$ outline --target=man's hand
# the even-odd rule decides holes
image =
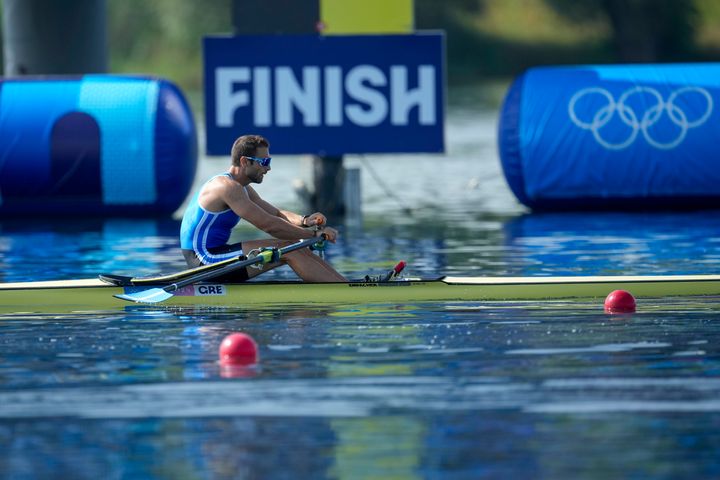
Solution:
[[[315,236],[325,235],[327,240],[333,243],[336,241],[338,234],[337,230],[331,227],[321,227],[315,232]]]
[[[308,227],[316,226],[320,227],[326,225],[327,219],[321,212],[316,212],[312,214],[304,217],[303,226]]]

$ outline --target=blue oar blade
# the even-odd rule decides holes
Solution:
[[[158,303],[170,298],[174,295],[161,288],[152,288],[141,291],[114,295],[117,298],[138,303]]]

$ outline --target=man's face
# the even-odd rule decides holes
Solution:
[[[269,165],[267,167],[263,167],[259,162],[248,159],[248,165],[246,170],[246,174],[249,179],[254,183],[262,183],[264,176],[271,168]],[[258,147],[254,156],[260,158],[264,158],[269,157],[269,149],[266,147]]]

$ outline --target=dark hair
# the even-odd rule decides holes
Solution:
[[[263,147],[269,148],[269,141],[260,135],[245,135],[238,138],[234,143],[231,150],[231,156],[232,164],[236,166],[240,166],[240,158],[243,156],[255,156],[258,148]]]

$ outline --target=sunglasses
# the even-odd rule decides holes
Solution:
[[[270,166],[271,161],[273,157],[264,157],[264,158],[249,156],[244,156],[249,160],[258,162],[261,166],[266,167]]]

